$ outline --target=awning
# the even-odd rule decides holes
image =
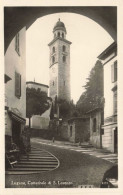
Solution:
[[[4,77],[4,82],[6,83],[10,80],[12,80],[9,76],[5,74]]]
[[[27,120],[23,118],[10,111],[9,112],[9,113],[12,119],[13,119],[21,123],[25,123],[26,121]]]

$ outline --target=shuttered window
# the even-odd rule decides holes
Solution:
[[[19,33],[17,33],[17,35],[15,37],[15,49],[19,56],[20,56],[20,46],[19,37]]]
[[[113,95],[113,104],[114,110],[114,114],[117,114],[117,91],[115,91]]]
[[[21,75],[19,73],[15,72],[15,96],[19,98],[21,97]]]
[[[63,44],[63,48],[62,49],[64,53],[66,50],[66,48]]]
[[[96,118],[94,118],[93,121],[93,132],[96,132]]]
[[[115,61],[113,65],[112,63],[111,70],[111,80],[112,82],[116,82],[117,80],[117,61]]]
[[[52,53],[55,53],[55,47],[52,48]]]
[[[63,62],[66,62],[66,56],[63,56]]]
[[[52,59],[52,63],[55,63],[55,57],[53,55]]]

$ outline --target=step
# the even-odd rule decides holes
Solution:
[[[47,162],[43,161],[45,162],[42,162],[38,161],[40,162],[31,161],[33,162],[27,161],[23,162],[19,162],[18,164],[36,164],[34,165],[43,164],[41,165],[45,164],[43,165],[48,164],[54,164],[54,165],[59,163],[57,161],[49,162],[51,161]]]
[[[52,168],[12,168],[14,169],[9,169],[6,171],[27,171],[25,172],[32,171],[49,171],[54,169]]]
[[[26,162],[24,161],[31,162],[53,162],[58,161],[54,158],[50,159],[51,158],[45,159],[47,158],[42,159],[44,158],[40,159],[42,158],[38,159],[26,159],[28,158],[23,159],[21,158],[19,162]]]
[[[31,152],[28,154],[37,154],[35,155],[40,154],[48,154],[50,153],[42,152]]]
[[[25,164],[21,165],[23,164],[18,164],[14,165],[14,168],[55,168],[57,166],[55,165],[35,165]]]
[[[26,159],[54,159],[54,157],[50,156],[52,157],[22,157],[21,160]]]
[[[24,157],[27,156],[38,156],[36,157],[41,156],[52,156],[48,154],[38,154],[40,155],[36,154],[30,154],[28,155],[23,155]]]

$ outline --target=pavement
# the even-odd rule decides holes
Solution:
[[[71,143],[67,141],[57,141],[57,140],[53,142],[52,140],[47,140],[39,138],[32,138],[31,141],[32,143],[35,142],[48,145],[51,145],[55,147],[58,147],[71,150],[78,152],[87,154],[93,156],[97,157],[110,162],[114,164],[118,164],[118,154],[114,153],[112,153],[104,149],[99,149],[94,147],[90,144],[86,142],[85,143],[81,143],[81,145],[78,144],[80,143]]]
[[[12,174],[14,175],[21,174],[19,175],[36,173],[47,171],[51,171],[59,167],[60,163],[58,159],[54,155],[49,152],[45,150],[41,150],[40,148],[31,147],[31,151],[27,156],[26,154],[22,155],[19,162],[12,167],[14,168],[9,168],[6,172],[6,174]],[[91,145],[87,143],[83,143],[80,145],[77,143],[72,143],[65,141],[57,141],[53,142],[52,140],[46,140],[38,138],[32,138],[31,141],[32,144],[30,145],[33,145],[33,143],[37,143],[51,146],[56,147],[63,149],[70,150],[81,153],[96,157],[110,162],[114,164],[117,164],[118,162],[118,158],[117,154],[113,154],[103,149],[97,149],[95,148]]]
[[[22,159],[23,168],[20,164],[16,171],[19,174],[6,174],[5,180],[5,184],[6,188],[57,188],[80,187],[84,187],[88,188],[90,186],[93,188],[99,188],[105,173],[108,170],[115,164],[100,157],[96,157],[94,149],[92,146],[87,145],[87,143],[81,146],[69,145],[68,141],[64,143],[56,141],[53,143],[52,141],[42,140],[38,138],[31,138],[31,145],[33,148],[32,154],[29,154],[29,158],[26,157]],[[50,167],[50,164],[52,164],[52,160],[56,163]],[[32,171],[33,174],[29,174],[29,170]],[[44,172],[44,165],[46,169]],[[99,151],[97,151],[99,156]],[[42,160],[44,160],[44,164]],[[49,171],[48,168],[46,168],[49,167]],[[35,147],[35,152],[34,150]],[[89,155],[92,154],[94,155]]]

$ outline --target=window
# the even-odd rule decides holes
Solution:
[[[64,33],[62,33],[62,38],[64,38]]]
[[[19,33],[17,33],[17,35],[15,37],[15,49],[18,54],[19,56],[20,54],[20,46],[19,37]]]
[[[58,37],[60,37],[60,32],[58,32]]]
[[[101,128],[101,135],[104,135],[104,129]]]
[[[67,51],[66,50],[66,48],[63,44],[63,52]]]
[[[112,63],[111,70],[111,78],[112,82],[116,82],[117,80],[117,61],[115,61],[113,65]]]
[[[72,137],[72,124],[70,127],[70,137]]]
[[[53,87],[54,85],[54,80],[53,82]]]
[[[52,48],[52,53],[55,53],[55,47]]]
[[[52,59],[52,63],[56,62],[55,61],[55,57],[53,55]]]
[[[96,118],[94,118],[93,121],[93,132],[96,132]]]
[[[15,72],[15,96],[19,98],[21,97],[21,75],[19,73]]]
[[[66,56],[63,56],[63,62],[66,62]]]
[[[113,98],[113,106],[114,114],[117,114],[117,91],[114,91]]]

